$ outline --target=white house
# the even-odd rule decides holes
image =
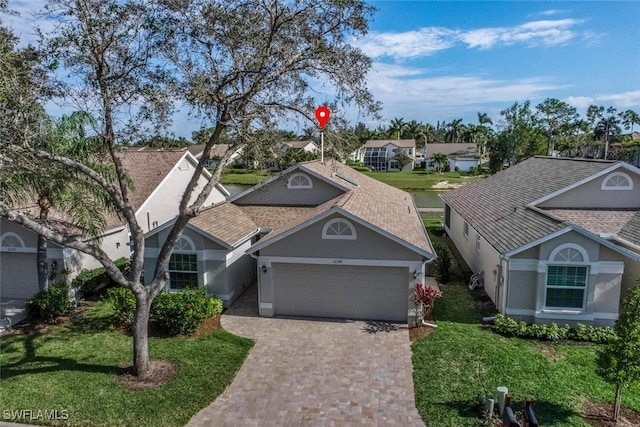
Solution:
[[[401,171],[413,170],[415,162],[416,150],[415,146],[416,144],[414,139],[406,139],[402,140],[367,140],[364,146],[364,150],[363,165],[374,171]],[[400,152],[404,153],[407,160],[406,164],[401,164],[399,154]]]

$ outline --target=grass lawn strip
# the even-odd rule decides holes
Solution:
[[[85,316],[68,324],[54,327],[43,333],[37,331],[3,337],[0,346],[0,361],[2,384],[0,395],[0,408],[12,410],[55,410],[68,412],[69,419],[63,422],[70,425],[109,426],[133,425],[140,426],[170,426],[183,425],[197,412],[208,405],[225,390],[246,358],[253,344],[251,340],[235,336],[221,329],[200,338],[149,338],[150,358],[172,360],[179,365],[177,377],[166,385],[154,389],[141,391],[128,390],[118,385],[114,372],[120,367],[132,364],[132,338],[117,331],[110,325],[111,307],[99,301]],[[22,420],[5,420],[7,421],[43,424],[42,420]]]
[[[566,426],[587,426],[582,418],[584,403],[588,401],[613,401],[614,388],[595,374],[595,360],[598,345],[551,344],[499,336],[479,324],[480,316],[473,308],[473,302],[462,282],[441,286],[444,296],[436,302],[435,311],[438,327],[434,332],[412,345],[415,393],[418,411],[427,425],[448,426],[476,426],[486,394],[496,395],[496,386],[506,385],[513,398],[515,411],[521,410],[525,398],[531,397],[541,425]],[[623,393],[623,406],[640,411],[640,387],[632,387]]]

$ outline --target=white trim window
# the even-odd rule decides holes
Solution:
[[[335,218],[330,220],[323,226],[322,233],[322,239],[354,240],[356,240],[357,236],[355,228],[352,223],[345,219],[341,218]]]
[[[623,172],[615,172],[606,176],[601,185],[601,190],[633,190],[633,181],[631,177],[627,174]]]
[[[10,251],[15,250],[18,248],[24,248],[25,246],[24,240],[17,234],[13,232],[5,232],[0,238],[0,247],[4,250]]]
[[[476,237],[476,252],[479,253],[480,253],[480,237],[479,233]]]
[[[189,239],[183,236],[178,242],[174,251],[171,256],[168,267],[169,279],[169,290],[176,291],[187,289],[198,288],[198,268],[197,255],[193,242]]]
[[[463,229],[463,233],[464,237],[468,239],[469,233],[469,226],[468,222],[464,221]]]
[[[550,263],[547,267],[546,289],[545,296],[545,307],[552,309],[574,309],[583,310],[585,306],[589,273],[587,254],[583,248],[574,244],[564,244],[553,250],[550,256]]]
[[[303,173],[295,173],[288,179],[287,186],[288,189],[313,189],[313,184],[311,178],[307,175]]]

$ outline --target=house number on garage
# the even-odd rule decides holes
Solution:
[[[335,259],[331,262],[334,264],[340,264],[344,261],[340,259]]]

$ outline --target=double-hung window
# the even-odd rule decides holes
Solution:
[[[583,266],[549,265],[547,275],[546,300],[546,307],[553,308],[564,308],[583,309],[584,305],[588,274],[588,266]]]

